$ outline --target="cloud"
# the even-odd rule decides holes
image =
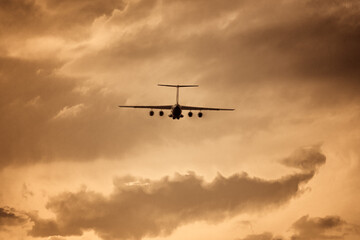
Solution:
[[[251,177],[245,173],[233,175],[227,178],[219,175],[210,183],[205,182],[202,178],[191,172],[186,175],[177,174],[172,178],[168,177],[155,181],[147,179],[139,179],[132,177],[119,178],[115,180],[113,193],[108,197],[92,191],[84,190],[75,193],[65,192],[50,199],[47,205],[48,209],[56,214],[56,219],[43,219],[35,215],[30,216],[35,224],[30,234],[36,237],[80,235],[86,230],[93,230],[104,239],[140,239],[146,236],[168,235],[175,229],[181,225],[196,221],[219,221],[243,213],[251,213],[279,207],[301,193],[301,186],[309,181],[314,175],[313,171],[306,172],[285,176],[276,180],[267,180]],[[308,154],[302,160],[306,162],[315,155]]]
[[[78,104],[70,107],[66,106],[58,112],[54,118],[55,119],[61,119],[75,117],[85,108],[84,104]]]
[[[71,22],[77,24],[91,23],[93,21],[98,17],[111,14],[113,10],[117,9],[120,10],[124,9],[126,6],[126,2],[122,0],[112,0],[104,2],[100,0],[92,1],[82,1],[76,2],[69,0],[62,1],[50,0],[44,0],[45,10],[55,13],[57,20],[63,19],[63,24]]]
[[[7,207],[0,207],[0,230],[2,230],[6,227],[15,226],[20,226],[25,224],[28,222],[29,218],[24,214],[15,210],[15,209]]]
[[[316,145],[305,148],[301,148],[292,153],[290,156],[282,160],[281,163],[289,167],[299,168],[299,169],[307,171],[313,171],[317,169],[326,162],[326,157],[320,150],[320,145]]]
[[[82,26],[88,31],[85,37],[87,44],[82,44],[83,38],[72,45],[86,50],[78,52],[78,48],[69,51],[70,60],[60,63],[56,54],[51,54],[52,59],[39,60],[29,59],[2,57],[1,78],[8,78],[1,90],[1,114],[7,117],[1,123],[5,144],[0,147],[0,166],[27,162],[75,159],[82,161],[104,158],[119,158],[126,148],[150,139],[155,143],[165,127],[155,122],[149,129],[142,119],[135,119],[121,111],[111,111],[111,107],[127,102],[130,94],[126,87],[131,86],[136,89],[162,81],[182,82],[185,78],[208,87],[201,100],[216,105],[233,107],[243,110],[232,113],[235,117],[220,130],[213,128],[216,134],[235,134],[240,131],[251,133],[272,130],[275,124],[281,125],[289,118],[322,117],[321,113],[313,117],[313,107],[325,102],[326,109],[331,110],[343,101],[347,103],[358,98],[356,74],[357,52],[358,21],[355,13],[358,8],[356,2],[349,1],[353,8],[348,8],[339,1],[334,1],[330,4],[292,1],[214,1],[132,1],[128,2],[114,1],[71,2],[67,1],[3,1],[4,9],[13,9],[36,19],[46,19],[38,27],[51,29],[56,18],[59,28],[73,36],[81,32],[72,27]],[[33,31],[32,39],[41,39],[54,48],[46,33]],[[49,30],[53,38],[67,38],[67,34],[54,28]],[[56,116],[57,120],[64,113],[75,114],[71,121],[50,121]],[[344,72],[345,82],[328,77],[333,75],[331,71]],[[94,49],[89,46],[93,39],[98,39],[101,47]],[[210,133],[204,130],[198,134],[200,139],[208,138]],[[189,141],[192,136],[181,131],[185,136],[177,135],[179,139]],[[272,108],[272,106],[283,106],[285,101],[290,105],[292,112],[285,108]],[[90,90],[86,95],[75,91],[81,88]],[[54,74],[66,71],[68,78]],[[318,28],[325,32],[326,39],[322,38]],[[316,73],[320,69],[330,69],[322,74]],[[142,98],[137,98],[136,104],[142,104]],[[301,108],[305,101],[311,107]],[[130,133],[130,128],[137,129],[136,134]],[[98,82],[99,86],[93,86],[91,81]],[[87,77],[79,79],[76,74]],[[59,41],[60,48],[65,41]],[[16,37],[20,42],[24,38]]]
[[[292,229],[296,232],[291,238],[291,240],[301,240],[324,239],[347,239],[348,235],[355,235],[360,236],[360,227],[356,225],[349,224],[338,216],[328,216],[321,218],[322,217],[310,218],[307,214],[299,219],[292,225]]]
[[[69,1],[43,0],[5,0],[0,2],[0,25],[3,31],[10,35],[21,35],[29,37],[42,34],[47,35],[57,35],[59,34],[68,38],[78,38],[83,32],[87,32],[89,31],[85,28],[90,26],[95,19],[101,16],[111,14],[112,11],[116,9],[122,10],[126,6],[125,2],[121,0],[99,1],[77,1],[79,2]]]
[[[57,236],[53,236],[48,239],[50,240],[66,240],[66,238]]]
[[[65,236],[72,235],[81,235],[84,230],[92,229],[104,239],[139,239],[146,236],[168,235],[179,226],[188,223],[201,220],[216,221],[241,213],[258,211],[274,207],[278,207],[300,193],[300,185],[306,183],[314,176],[310,173],[293,175],[274,181],[268,181],[250,177],[245,174],[237,174],[227,178],[219,176],[210,183],[206,183],[200,177],[191,172],[187,175],[177,175],[172,179],[167,177],[157,181],[143,180],[147,185],[126,186],[120,181],[115,181],[113,194],[107,197],[93,191],[82,191],[75,193],[67,192],[54,197],[48,202],[47,207],[56,214],[56,220],[46,220],[33,217],[35,224],[30,234],[34,236],[44,236],[59,235]]]
[[[318,240],[337,239],[341,240],[352,239],[357,239],[360,235],[360,226],[348,223],[344,220],[338,216],[314,217],[309,217],[309,215],[305,215],[292,224],[291,230],[295,232],[292,235],[289,239],[294,240]],[[280,240],[287,239],[289,238],[277,237],[273,237],[273,234],[269,232],[266,232],[262,234],[257,234],[249,235],[240,240]]]
[[[249,235],[244,238],[238,240],[281,240],[284,238],[278,237],[274,237],[272,233],[268,232],[265,232],[261,234],[255,234]]]
[[[28,32],[31,31],[35,31],[37,24],[40,24],[42,15],[41,10],[34,0],[5,0],[0,2],[0,26],[3,32],[5,32],[9,34],[14,33],[19,30]],[[28,28],[30,25],[30,29],[28,31],[23,25],[25,24]]]
[[[152,124],[153,128],[149,128],[146,122],[146,117],[138,118],[134,115],[127,116],[125,111],[120,111],[117,105],[126,98],[100,84],[89,84],[83,79],[63,76],[56,71],[61,64],[56,61],[43,60],[39,61],[27,60],[16,58],[0,57],[0,79],[2,86],[0,90],[0,137],[1,144],[0,149],[0,168],[11,165],[31,164],[36,162],[64,160],[77,161],[90,161],[101,157],[118,158],[126,151],[131,151],[131,146],[135,146],[137,142],[145,142],[149,139],[156,143],[157,136],[154,132],[161,132],[160,122]],[[133,129],[137,129],[137,135],[133,134]],[[86,92],[78,90],[86,87]]]
[[[360,55],[358,43],[360,39],[359,8],[357,1],[350,0],[345,4],[340,0],[333,1],[329,4],[319,1],[229,1],[225,3],[214,0],[205,2],[177,1],[150,2],[153,4],[144,4],[148,1],[130,2],[125,11],[115,12],[101,23],[104,31],[99,32],[104,47],[87,53],[67,65],[72,72],[85,72],[99,74],[109,71],[116,72],[122,76],[127,76],[127,71],[118,67],[120,65],[129,69],[135,66],[139,73],[145,71],[144,76],[140,75],[140,79],[147,76],[150,69],[162,69],[162,74],[154,77],[179,81],[186,79],[195,79],[201,84],[208,85],[213,89],[227,91],[237,102],[247,97],[248,93],[255,94],[262,91],[276,92],[276,96],[295,102],[307,100],[308,111],[317,106],[327,107],[357,100],[360,87],[358,83]],[[176,11],[177,15],[171,14]]]
[[[259,142],[253,142],[244,135],[236,135],[238,130],[249,129],[253,132],[273,130],[273,122],[284,127],[280,130],[285,132],[289,130],[284,122],[289,118],[305,117],[323,119],[323,113],[318,111],[319,105],[326,108],[325,114],[332,114],[339,104],[359,104],[359,11],[359,2],[354,0],[312,1],[245,0],[237,1],[181,1],[177,0],[161,1],[144,0],[134,1],[103,1],[5,0],[0,2],[0,80],[1,84],[0,93],[0,168],[35,163],[61,160],[88,161],[95,159],[120,158],[124,152],[129,153],[133,147],[159,143],[160,139],[168,141],[173,135],[186,144],[205,139],[211,139],[213,131],[220,135],[230,133],[254,145]],[[223,122],[214,126],[213,122],[202,122],[203,128],[193,124],[195,131],[186,131],[173,125],[136,119],[136,113],[128,114],[112,107],[127,101],[130,94],[126,88],[131,85],[135,90],[140,86],[152,85],[161,80],[178,82],[191,81],[208,87],[208,94],[198,96],[204,102],[233,106],[242,111],[234,112],[233,122]],[[284,164],[307,172],[308,176],[326,161],[324,155],[314,147],[298,151],[284,160]],[[76,233],[86,228],[80,218],[81,226],[74,230],[68,230],[67,219],[61,215],[60,220],[67,223],[62,225],[50,220],[38,225],[52,233],[58,231]],[[157,234],[162,225],[144,230],[143,234]],[[105,206],[112,199],[93,193],[106,200],[97,200]],[[62,51],[66,51],[66,62],[58,62]],[[88,223],[101,233],[106,227]],[[18,46],[33,50],[28,57]],[[7,57],[15,49],[20,49],[16,58]],[[41,51],[46,51],[45,60],[38,60]],[[221,180],[217,179],[212,183],[199,182],[208,187]],[[167,227],[168,231],[183,223],[174,221],[174,227]],[[92,194],[85,191],[84,202]],[[148,187],[133,184],[143,191]],[[145,98],[136,95],[139,104]],[[299,139],[303,138],[295,131],[291,131]],[[67,72],[67,78],[56,73]],[[83,79],[75,77],[76,73],[87,78]],[[270,139],[260,135],[265,143]],[[52,209],[58,209],[53,199]],[[240,174],[237,179],[248,179]],[[78,89],[88,89],[82,93]],[[331,125],[335,130],[339,125]],[[340,111],[335,114],[341,118]],[[119,89],[126,93],[115,92]],[[287,179],[277,179],[281,182]]]

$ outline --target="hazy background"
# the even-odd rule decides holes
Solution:
[[[360,234],[360,176],[360,128],[360,2],[353,0],[261,0],[257,1],[243,0],[123,0],[94,1],[46,0],[1,0],[0,8],[0,239],[23,239],[76,240],[151,239],[276,240],[358,239]],[[234,112],[205,112],[203,119],[185,117],[179,121],[159,116],[150,117],[146,109],[119,109],[118,105],[141,105],[174,104],[176,90],[157,87],[157,83],[180,84],[199,84],[200,88],[180,89],[180,104],[215,107],[236,108]]]

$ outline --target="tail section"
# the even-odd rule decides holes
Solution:
[[[177,89],[176,102],[178,105],[179,101],[179,88],[182,87],[199,87],[199,85],[179,85],[163,84],[158,84],[158,86],[169,87],[176,87]]]

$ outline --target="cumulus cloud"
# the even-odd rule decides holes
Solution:
[[[357,239],[360,235],[360,226],[348,223],[340,217],[338,216],[313,217],[309,217],[309,215],[305,215],[292,224],[291,229],[294,232],[290,238],[279,237],[274,237],[272,233],[268,232],[261,234],[255,234],[249,235],[241,240],[287,240],[285,239],[294,240],[318,240],[337,239],[341,240],[352,239]]]
[[[360,227],[356,225],[350,224],[345,221],[338,216],[334,216],[318,217],[312,218],[307,215],[297,220],[292,226],[293,230],[297,233],[291,237],[291,240],[301,240],[324,239],[347,239],[350,235],[354,236],[355,235],[360,236]]]
[[[316,145],[308,147],[304,148],[301,148],[292,153],[289,157],[286,158],[281,161],[285,166],[297,168],[302,170],[311,171],[315,170],[326,162],[326,157],[320,150],[320,145]]]
[[[191,173],[187,175],[177,175],[173,178],[166,177],[158,181],[144,180],[147,184],[125,186],[122,182],[115,181],[114,192],[108,197],[92,191],[82,191],[75,193],[67,192],[54,197],[48,202],[47,207],[56,214],[56,220],[48,220],[33,218],[35,225],[30,234],[34,236],[69,235],[81,235],[85,229],[94,229],[103,239],[139,239],[145,236],[167,235],[180,225],[199,220],[217,221],[240,213],[258,211],[273,207],[277,207],[287,202],[300,192],[300,185],[305,183],[313,177],[312,173],[292,175],[273,181],[269,181],[250,177],[245,174],[237,174],[227,178],[219,176],[210,183],[206,183],[202,178]]]
[[[30,216],[35,224],[30,233],[33,236],[45,237],[55,235],[67,236],[72,235],[80,235],[86,230],[93,230],[104,239],[140,239],[146,236],[154,236],[170,234],[175,229],[181,225],[196,221],[219,221],[243,213],[250,213],[278,207],[282,205],[301,193],[301,186],[309,181],[314,175],[314,170],[286,176],[276,180],[267,180],[251,177],[245,173],[233,175],[227,178],[220,175],[215,178],[212,182],[208,183],[194,173],[183,175],[178,174],[171,178],[167,177],[160,180],[139,179],[131,177],[119,178],[114,181],[114,191],[109,197],[92,191],[82,190],[76,193],[66,192],[51,198],[47,205],[48,209],[55,213],[56,219],[43,219],[35,215]],[[307,155],[301,159],[306,162],[315,155]]]

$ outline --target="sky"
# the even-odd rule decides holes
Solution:
[[[0,239],[21,240],[179,240],[187,239],[210,240],[356,240],[360,238],[360,16],[360,2],[355,0],[130,0],[82,1],[58,0],[1,0],[0,8]],[[199,88],[180,89],[180,104],[195,106],[235,108],[234,112],[204,112],[203,118],[185,116],[179,121],[157,113],[151,118],[147,109],[120,109],[117,105],[167,105],[175,103],[176,89],[157,87],[157,83],[170,84],[199,84]]]

